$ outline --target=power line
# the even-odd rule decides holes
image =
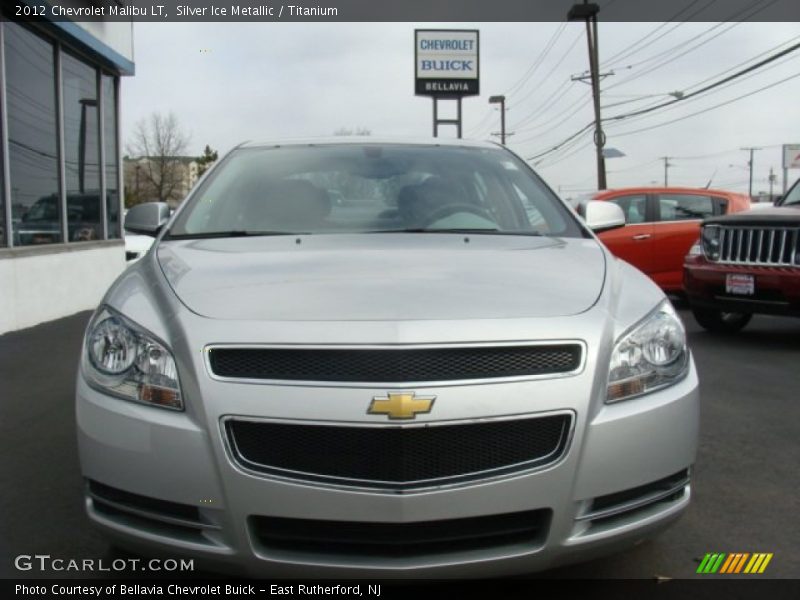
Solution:
[[[566,27],[567,23],[561,23],[543,49],[522,77],[503,94],[507,97],[516,92],[533,74],[552,48],[554,44],[561,35]]]
[[[582,36],[582,32],[578,32],[578,34],[548,73],[542,77],[542,81],[548,82],[550,77],[569,55],[578,41]],[[529,79],[553,47],[551,44],[537,59],[532,67],[523,79]],[[476,127],[470,129],[470,133],[473,134],[486,129],[492,112],[491,111],[483,116],[484,117]],[[541,89],[534,87],[522,97],[517,99],[512,99],[513,104],[519,106]],[[524,123],[534,118],[540,114],[537,109],[523,117],[520,123]],[[545,100],[543,104],[549,103],[554,96],[566,85],[563,81],[562,84]],[[516,93],[522,86],[516,85],[518,89],[514,91],[505,93],[507,97]],[[513,129],[517,128],[518,124],[511,127]]]
[[[794,60],[795,57],[789,56],[785,56],[780,60],[760,70],[749,73],[734,81],[730,81],[711,91],[708,95],[716,94],[728,88],[738,85],[751,78],[762,75],[790,61]],[[662,109],[664,113],[678,109],[682,107],[683,103],[677,103]],[[649,118],[647,113],[643,115],[635,116],[625,120],[627,123]],[[687,100],[686,104],[702,100],[705,96],[695,96]],[[612,123],[608,126],[613,127],[622,123]],[[654,106],[654,104],[650,104],[644,108],[648,108]]]
[[[800,39],[800,35],[791,38],[775,46],[757,54],[725,70],[698,82],[689,88],[696,87],[714,78],[729,72],[764,55],[779,49],[782,46],[789,44],[795,40]]]
[[[665,22],[659,25],[632,44],[608,58],[601,64],[601,68],[609,68],[615,65],[614,61],[624,59],[642,49],[636,47],[642,42],[647,42],[647,46],[652,46],[655,42],[664,37],[689,21],[697,14],[716,2],[718,0],[712,0],[708,3],[690,15],[682,22],[675,24],[675,26],[655,38],[653,36],[656,32],[665,27],[670,23],[679,20],[682,14],[696,4],[700,0],[695,0],[688,5],[680,10]]]
[[[620,122],[625,119],[649,113],[705,93],[756,70],[800,48],[800,42],[750,66],[711,84],[705,86],[680,98],[676,98],[650,107],[627,113],[604,118],[603,121],[610,122]],[[560,148],[566,143],[573,139],[593,125],[590,123],[549,150],[534,155],[530,160],[533,160]],[[696,114],[701,114],[711,109],[707,109],[663,124],[668,124]],[[794,77],[782,80],[775,84],[758,89],[754,93],[767,89]],[[645,131],[651,128],[641,129],[614,135],[629,135],[636,132]],[[753,94],[750,93],[728,102],[720,103],[716,108]]]
[[[706,86],[677,98],[649,107],[638,110],[627,114],[608,117],[602,120],[615,121],[620,120],[639,115],[648,113],[679,102],[682,102],[711,90],[760,68],[788,54],[800,49],[800,42],[790,47],[777,53],[744,69]]]
[[[546,131],[539,132],[538,136],[526,138],[527,141],[543,135],[559,127],[564,123],[568,121],[584,107],[591,103],[591,98],[581,96],[560,112],[546,120],[546,122],[538,125],[534,124],[525,129],[521,129],[517,128],[518,133],[526,133],[535,131],[547,125],[552,125]],[[573,108],[575,109],[570,112],[565,117],[555,124],[552,124],[553,121],[559,118]],[[543,120],[546,117],[542,116]]]
[[[701,47],[741,24],[737,23],[730,24],[727,28],[706,40],[694,46],[687,48],[682,52],[676,55],[673,52],[678,48],[685,48],[686,44],[689,43],[726,24],[727,23],[720,23],[712,26],[697,36],[670,48],[663,52],[629,66],[625,68],[632,68],[652,61],[666,54],[671,54],[670,58],[649,68],[649,69],[620,80],[613,84],[607,87],[607,89],[612,89],[640,78],[653,72],[671,63],[685,55]]]
[[[800,72],[788,77],[757,89],[751,92],[696,112],[668,121],[642,128],[625,132],[615,134],[616,137],[620,137],[651,130],[658,128],[696,116],[735,102],[751,96],[796,78],[800,76]]]
[[[669,54],[669,58],[641,73],[636,74],[610,85],[607,89],[611,89],[649,74],[671,63],[701,47],[741,24],[741,22],[750,18],[774,4],[777,0],[757,0],[755,6],[748,6],[732,15],[726,21],[735,21],[741,17],[740,21],[733,23],[717,34],[675,55],[674,51],[702,37],[718,28],[727,24],[726,22],[718,23],[710,27],[699,34],[654,55],[628,66],[630,68],[647,63]],[[742,17],[743,13],[755,8],[751,13]],[[758,4],[764,5],[758,8]]]
[[[585,105],[589,103],[590,99],[587,99],[582,105],[572,112],[564,119],[555,125],[549,128],[544,132],[540,132],[540,136],[559,127],[571,117],[581,110]],[[605,89],[610,89],[616,87],[621,83],[631,80],[633,78],[629,78],[623,81],[616,84],[612,84]],[[691,39],[696,39],[714,28],[718,27],[720,25],[717,25],[707,30],[698,36]],[[525,132],[530,130],[519,129],[519,124],[517,124],[517,133]],[[518,142],[522,142],[529,141],[535,138],[528,137],[522,140],[518,140]],[[710,41],[715,38],[712,38],[693,48],[694,49]],[[666,61],[660,65],[655,68],[658,68],[671,61]],[[700,10],[703,10],[711,5],[709,4],[701,8]],[[658,107],[663,106],[664,104],[654,106]],[[677,97],[673,102],[679,100]],[[606,121],[608,119],[602,119],[602,121]],[[635,78],[640,76],[641,74],[634,77]],[[772,3],[776,0],[771,0]],[[765,0],[758,0],[762,2]],[[741,10],[740,12],[736,14],[741,14]],[[762,9],[764,8],[766,7],[762,7]],[[738,24],[734,24],[734,26]],[[685,54],[686,52],[682,53]],[[717,34],[720,35],[722,34]],[[716,37],[718,36],[713,36]],[[682,99],[684,98],[679,98]],[[556,118],[558,117],[553,117]]]
[[[541,152],[530,157],[526,158],[526,160],[531,161],[535,160],[552,152],[559,149],[569,142],[588,130],[593,127],[594,123],[593,122],[588,124],[581,129],[546,151]]]
[[[545,76],[541,79],[544,81],[549,81],[550,76],[563,62],[569,55],[583,35],[583,32],[578,32],[578,35],[573,40],[561,57]],[[534,88],[521,98],[514,100],[518,105],[530,98],[534,93],[538,92],[542,88]]]

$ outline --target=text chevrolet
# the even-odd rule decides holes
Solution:
[[[698,434],[698,382],[682,324],[659,288],[640,272],[612,256],[591,232],[624,224],[624,217],[613,203],[591,202],[582,221],[519,158],[499,145],[458,141],[399,142],[341,138],[290,144],[242,144],[226,156],[201,181],[170,220],[165,204],[140,205],[129,210],[125,228],[158,236],[149,252],[114,282],[88,325],[77,385],[77,423],[87,514],[116,544],[142,552],[201,558],[223,569],[258,576],[333,577],[480,577],[535,571],[624,549],[662,530],[687,508]]]

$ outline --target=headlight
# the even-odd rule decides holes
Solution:
[[[707,225],[702,228],[702,235],[701,235],[703,250],[706,257],[710,260],[715,261],[719,260],[720,254],[720,227],[715,225]]]
[[[90,384],[100,390],[122,398],[182,411],[183,405],[175,362],[170,350],[151,334],[108,308],[103,308],[96,316],[88,328],[85,343],[84,371]]]
[[[689,362],[685,331],[681,321],[668,301],[664,301],[659,307],[620,338],[615,345],[611,358],[606,402],[611,403],[630,398],[668,386],[680,380],[686,375]]]

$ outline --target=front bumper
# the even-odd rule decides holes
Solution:
[[[702,257],[688,257],[684,266],[684,289],[691,306],[715,309],[722,311],[767,314],[789,316],[800,316],[800,268],[788,267],[766,267],[710,263]],[[755,292],[752,296],[731,294],[726,291],[726,278],[728,274],[750,275],[754,278]]]
[[[220,412],[201,418],[190,413],[175,413],[110,398],[89,387],[80,375],[77,390],[77,422],[82,469],[87,481],[86,507],[91,520],[120,545],[151,554],[194,557],[217,568],[255,576],[390,578],[407,577],[481,577],[530,572],[605,554],[630,546],[662,529],[681,514],[689,503],[690,487],[686,478],[696,453],[699,408],[697,375],[693,363],[686,378],[674,386],[628,401],[596,408],[585,398],[590,371],[575,379],[534,381],[467,386],[459,390],[459,411],[485,407],[489,399],[501,397],[515,407],[524,399],[537,398],[536,415],[568,410],[576,415],[569,445],[559,461],[540,469],[488,480],[400,493],[388,493],[293,481],[245,472],[232,461],[223,438]],[[372,525],[400,533],[404,524],[421,531],[429,524],[455,520],[456,526],[499,515],[535,516],[540,520],[529,536],[488,536],[489,543],[431,545],[423,552],[388,554],[355,550],[341,553],[336,545],[274,544],[261,528],[273,518],[313,530],[331,522]],[[333,403],[354,394],[352,389],[269,387],[269,396],[285,402],[308,396],[320,405],[311,407],[323,419]],[[229,414],[252,414],[255,398],[265,407],[263,386],[249,386],[231,405]],[[573,402],[578,387],[583,390],[581,402]],[[441,388],[442,410],[449,410]]]

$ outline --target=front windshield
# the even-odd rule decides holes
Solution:
[[[584,233],[571,214],[525,164],[504,149],[450,146],[383,144],[366,143],[249,148],[234,150],[195,194],[170,229],[167,238],[179,238],[245,235],[419,232],[468,232],[492,234],[580,236]]]
[[[800,180],[798,180],[786,195],[780,205],[784,206],[791,205],[795,205],[800,204]]]

